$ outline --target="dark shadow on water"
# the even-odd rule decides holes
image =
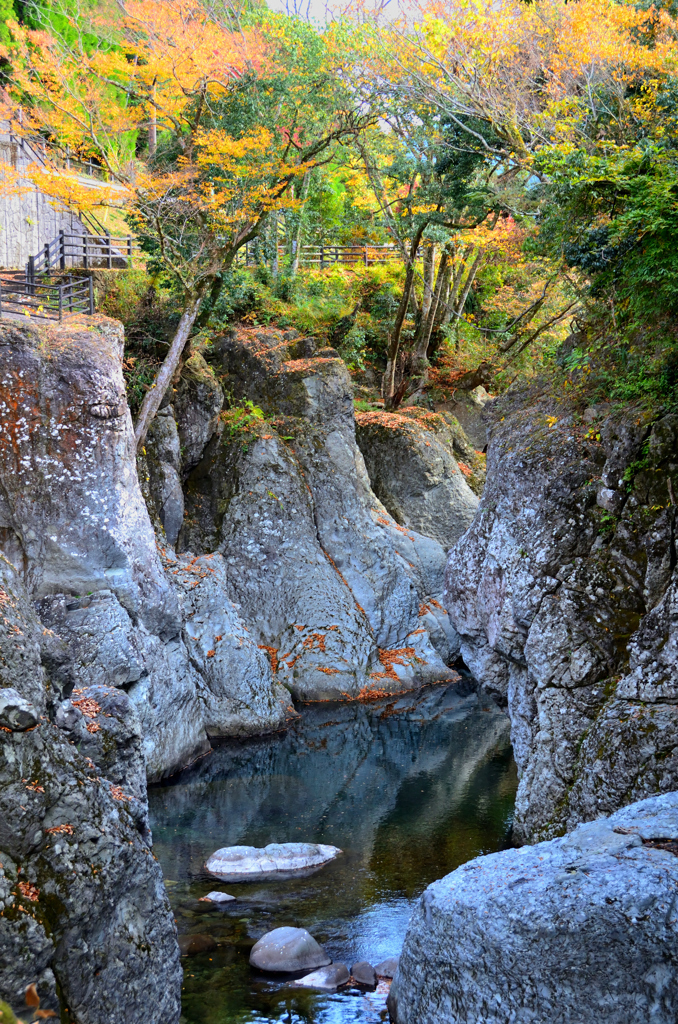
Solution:
[[[298,991],[284,982],[257,976],[248,965],[249,948],[266,930],[289,924],[304,927],[323,943],[334,960],[350,964],[363,958],[374,963],[400,952],[413,902],[428,884],[475,856],[508,847],[517,779],[509,742],[508,719],[490,702],[455,686],[440,685],[373,703],[320,704],[301,707],[302,717],[285,733],[246,741],[225,743],[191,769],[148,792],[156,854],[162,865],[180,933],[208,934],[218,942],[215,951],[185,958],[184,1021],[188,1024],[373,1024],[386,1020],[385,993],[343,992],[330,996]],[[226,885],[206,876],[204,862],[217,847],[291,841],[325,842],[341,847],[343,854],[312,877],[290,881]],[[198,899],[214,888],[230,892],[238,898],[220,911]]]

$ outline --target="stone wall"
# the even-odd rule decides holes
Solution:
[[[24,269],[29,257],[37,254],[46,243],[56,238],[60,231],[82,234],[87,230],[77,216],[63,207],[56,205],[35,186],[27,184],[27,191],[20,195],[0,195],[0,269]],[[32,164],[44,165],[45,161],[38,149],[7,131],[7,122],[0,122],[0,177],[4,164],[16,169],[21,170]]]

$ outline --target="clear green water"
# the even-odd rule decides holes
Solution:
[[[163,867],[180,934],[208,935],[219,943],[214,951],[184,958],[184,1019],[187,1024],[372,1024],[387,1020],[384,984],[375,994],[352,991],[323,995],[293,989],[287,982],[260,976],[248,966],[249,949],[263,933],[282,924],[305,927],[325,946],[333,959],[350,965],[358,960],[379,961],[400,952],[413,903],[428,884],[478,854],[507,847],[517,782],[505,716],[490,702],[452,686],[439,686],[373,703],[301,705],[301,718],[286,732],[249,741],[223,744],[191,769],[149,792],[155,851]],[[202,865],[218,847],[241,844],[260,846],[287,841],[326,842],[340,847],[344,854],[311,877],[291,881],[228,885],[208,878]],[[215,887],[232,893],[238,899],[222,910],[197,900]]]

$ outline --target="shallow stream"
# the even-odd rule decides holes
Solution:
[[[438,686],[369,703],[328,703],[300,706],[301,717],[284,733],[247,741],[225,743],[181,775],[149,791],[152,832],[181,935],[209,936],[218,943],[215,949],[183,958],[185,1024],[372,1024],[387,1020],[384,983],[374,994],[350,990],[328,996],[301,990],[256,973],[247,962],[253,942],[270,929],[283,925],[305,926],[327,949],[333,960],[351,964],[362,959],[375,963],[400,952],[412,906],[428,884],[478,854],[507,847],[517,780],[509,743],[508,720],[491,702],[466,691],[464,685]],[[205,875],[204,861],[218,847],[292,841],[323,842],[341,847],[343,854],[311,877],[281,882],[226,884]],[[226,890],[238,898],[221,910],[198,899],[212,889]]]

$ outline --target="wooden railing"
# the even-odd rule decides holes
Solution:
[[[29,257],[26,272],[28,280],[34,280],[56,268],[64,270],[69,267],[80,266],[86,269],[102,268],[115,269],[131,267],[136,247],[133,237],[114,237],[109,235],[71,234],[61,231],[57,237],[46,244],[36,255]]]
[[[94,315],[94,294],[92,277],[66,277],[51,281],[45,277],[31,280],[26,273],[2,271],[0,275],[0,316],[6,314],[62,320],[65,314],[84,313]]]
[[[400,251],[393,245],[376,246],[372,245],[305,245],[301,247],[299,263],[302,266],[315,266],[322,269],[336,263],[356,266],[360,265],[365,266],[402,259]],[[257,250],[253,243],[248,243],[240,252],[236,261],[239,265],[254,266],[261,261],[257,259]],[[283,246],[278,246],[278,257],[280,265],[284,265],[285,259],[290,259],[289,251]]]

